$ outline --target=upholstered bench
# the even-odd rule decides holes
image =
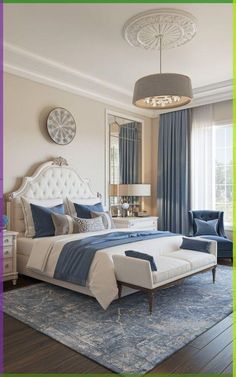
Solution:
[[[213,280],[213,284],[215,281],[215,276],[217,261],[217,243],[214,241],[210,241],[210,253],[205,253],[191,250],[181,249],[165,253],[156,257],[155,260],[157,267],[157,271],[152,271],[149,261],[141,259],[129,257],[124,255],[113,255],[113,259],[119,294],[119,298],[121,298],[122,286],[126,286],[137,290],[141,290],[148,293],[149,301],[149,307],[150,315],[152,312],[154,291],[173,285],[173,283],[178,282],[187,277],[195,274],[212,270]],[[205,242],[209,242],[209,240],[205,240]],[[199,238],[200,241],[204,240]]]

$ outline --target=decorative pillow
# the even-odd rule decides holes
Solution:
[[[201,220],[196,218],[194,220],[196,228],[195,236],[208,235],[213,235],[217,236],[218,234],[217,230],[218,226],[218,219],[215,219],[207,221]]]
[[[57,213],[51,213],[51,215],[55,230],[55,236],[60,235],[71,234],[75,233],[79,233],[79,228],[78,224],[74,219],[74,218],[68,215],[61,214]]]
[[[105,230],[105,228],[101,217],[97,217],[92,219],[88,219],[75,217],[74,216],[74,220],[77,222],[79,230],[80,233],[89,232],[93,232],[98,231]]]
[[[113,220],[111,215],[110,212],[106,211],[107,212],[99,212],[91,211],[90,213],[92,218],[95,218],[100,216],[102,219],[105,229],[112,229],[116,228],[116,227]]]
[[[150,262],[151,270],[153,271],[157,271],[157,269],[153,256],[149,255],[145,253],[140,252],[132,250],[129,250],[125,251],[125,253],[126,256],[140,259],[149,261]]]
[[[55,235],[55,228],[52,219],[51,214],[54,212],[63,214],[64,212],[64,207],[62,204],[54,207],[50,208],[43,207],[32,204],[30,204],[34,223],[35,230],[35,234],[34,238],[38,238],[42,237],[53,236]]]
[[[31,205],[32,204],[42,207],[49,208],[62,204],[62,200],[61,199],[43,200],[32,199],[28,199],[24,197],[21,197],[21,205],[24,217],[25,229],[25,237],[30,238],[34,237],[35,235],[35,228],[32,214]]]
[[[210,253],[210,249],[211,243],[210,241],[205,241],[192,239],[183,237],[183,239],[180,249],[185,249],[197,251],[206,253]]]
[[[104,212],[104,210],[101,202],[91,205],[86,205],[73,202],[70,199],[66,198],[65,201],[65,206],[66,212],[68,215],[77,217],[82,218],[91,218],[91,216],[90,212],[93,211],[100,212]]]

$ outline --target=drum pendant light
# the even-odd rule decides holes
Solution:
[[[176,73],[162,73],[162,49],[177,47],[191,40],[196,32],[196,19],[189,13],[177,10],[169,9],[160,9],[136,16],[127,22],[124,27],[124,37],[132,46],[156,49],[160,50],[160,73],[152,74],[141,78],[137,80],[134,87],[133,100],[134,105],[141,108],[152,109],[168,109],[180,107],[190,103],[193,97],[191,79],[187,76]]]

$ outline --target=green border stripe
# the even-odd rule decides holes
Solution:
[[[40,1],[34,0],[23,0],[25,1],[17,0],[5,0],[2,2],[7,3],[69,3],[102,3],[153,3],[161,3],[162,5],[166,3],[196,3],[233,3],[233,0],[207,0],[209,1],[201,0],[194,1],[184,0],[179,1],[173,0],[164,0],[166,1],[152,0],[145,1],[143,0],[105,0],[101,1],[97,0],[67,0],[69,1],[61,0],[38,0]]]

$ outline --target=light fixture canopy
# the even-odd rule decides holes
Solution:
[[[133,100],[133,104],[138,107],[149,109],[168,109],[175,108],[186,105],[191,102],[193,97],[191,81],[189,77],[185,75],[174,73],[162,73],[162,49],[177,47],[190,41],[196,33],[196,28],[197,24],[196,20],[190,13],[179,10],[171,9],[158,9],[148,12],[142,13],[132,18],[126,22],[123,31],[124,37],[129,44],[136,47],[141,47],[147,49],[155,49],[160,50],[160,73],[150,75],[143,77],[136,81],[134,89]]]

